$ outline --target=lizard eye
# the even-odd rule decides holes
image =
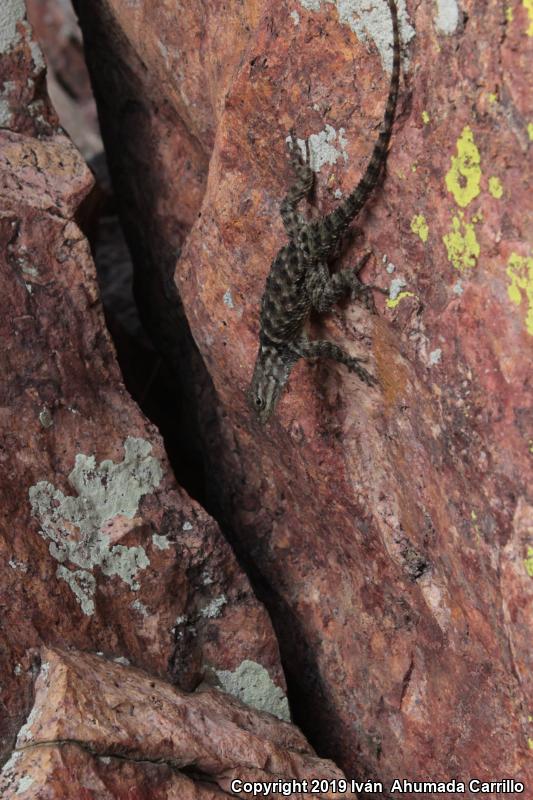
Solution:
[[[262,409],[263,408],[265,404],[264,400],[260,396],[256,396],[255,399],[255,405],[258,409]]]

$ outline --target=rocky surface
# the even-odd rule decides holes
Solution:
[[[39,675],[36,681],[34,706],[26,723],[18,735],[15,750],[0,774],[0,790],[4,799],[29,800],[35,798],[106,800],[125,798],[180,800],[251,796],[233,781],[247,782],[306,781],[310,786],[313,780],[337,781],[344,776],[332,763],[317,758],[301,733],[292,725],[250,708],[228,695],[213,689],[189,695],[150,675],[85,653],[65,652],[43,648]],[[355,795],[329,791],[312,793],[314,797],[330,798]],[[303,800],[308,794],[297,790],[292,796]],[[282,791],[274,791],[268,796],[283,797]]]
[[[63,127],[71,137],[84,157],[88,161],[101,152],[103,148],[98,126],[97,113],[84,56],[82,37],[73,8],[69,0],[58,0],[54,3],[47,0],[26,0],[27,14],[33,29],[34,37],[43,52],[47,67],[46,89]]]
[[[190,691],[202,682],[222,686],[251,704],[288,719],[288,708],[276,640],[265,609],[259,604],[215,521],[176,484],[159,436],[125,390],[104,321],[91,252],[77,220],[85,219],[94,179],[77,150],[61,130],[46,95],[42,58],[24,16],[24,4],[10,0],[0,12],[0,34],[4,127],[0,132],[0,290],[2,295],[0,370],[0,675],[0,758],[5,761],[30,707],[39,646],[45,644],[103,653],[107,659],[133,663]]]
[[[391,290],[374,317],[353,303],[312,324],[314,334],[328,335],[355,354],[367,356],[380,388],[371,391],[334,364],[297,365],[275,420],[263,430],[250,418],[245,397],[257,346],[259,298],[270,261],[285,239],[278,208],[291,177],[283,144],[290,127],[309,140],[318,181],[314,208],[327,212],[358,181],[382,114],[390,64],[386,3],[283,1],[197,4],[78,0],[111,169],[133,251],[157,263],[188,237],[175,273],[189,325],[214,385],[215,398],[201,390],[199,404],[214,502],[273,617],[299,722],[322,754],[334,757],[350,774],[380,776],[531,776],[531,686],[531,508],[526,477],[530,468],[529,420],[532,253],[526,239],[532,193],[526,166],[531,130],[531,9],[520,1],[400,2],[405,58],[404,80],[385,182],[357,223],[363,231],[344,256],[344,264],[354,263],[358,251],[369,246],[376,255],[363,276]]]

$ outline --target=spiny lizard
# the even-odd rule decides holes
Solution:
[[[304,326],[312,309],[324,314],[345,295],[364,296],[375,287],[363,284],[357,277],[371,254],[367,252],[354,269],[344,269],[331,276],[327,263],[336,250],[349,225],[362,208],[376,184],[386,159],[397,102],[400,70],[400,46],[397,8],[395,0],[387,0],[392,19],[393,39],[393,64],[388,99],[381,130],[365,173],[356,188],[333,212],[317,221],[307,221],[297,211],[298,203],[311,192],[314,175],[307,160],[303,161],[294,133],[289,136],[289,149],[292,166],[297,178],[281,204],[280,213],[290,241],[278,253],[271,266],[261,301],[259,347],[249,394],[250,404],[262,424],[269,419],[276,407],[294,364],[301,358],[325,357],[344,364],[370,386],[377,382],[361,365],[361,359],[351,356],[339,346],[327,340],[309,340],[304,332]]]

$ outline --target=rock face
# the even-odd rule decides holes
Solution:
[[[527,244],[525,222],[532,195],[525,167],[531,124],[528,66],[531,62],[531,11],[527,3],[472,0],[430,3],[400,2],[405,76],[384,184],[357,221],[362,233],[342,259],[347,266],[368,246],[375,252],[363,278],[391,289],[375,316],[353,303],[312,324],[313,334],[331,337],[355,354],[367,356],[380,388],[371,391],[335,364],[297,365],[275,419],[263,430],[250,418],[245,398],[257,346],[259,300],[271,260],[285,240],[278,207],[291,178],[283,144],[290,127],[309,140],[317,179],[315,208],[326,213],[356,184],[370,151],[383,110],[388,81],[390,24],[386,3],[283,1],[211,4],[77,0],[111,168],[133,250],[157,262],[188,236],[174,274],[190,326],[217,393],[214,406],[199,398],[214,501],[274,618],[297,718],[321,753],[333,757],[352,775],[392,776],[532,776],[528,751],[532,606],[530,504],[527,495],[530,367],[532,254]]]
[[[531,639],[533,619],[532,511],[527,486],[529,451],[533,255],[526,239],[532,192],[525,159],[533,137],[530,81],[533,20],[528,2],[400,2],[406,70],[384,183],[357,221],[362,233],[342,257],[347,267],[369,246],[375,254],[363,277],[391,290],[375,316],[353,303],[312,324],[313,335],[327,336],[368,361],[380,387],[370,390],[334,364],[298,365],[274,421],[262,429],[251,419],[244,399],[257,347],[259,298],[271,260],[285,240],[278,207],[291,179],[283,144],[290,127],[309,140],[317,182],[314,208],[327,213],[358,181],[381,119],[390,65],[388,10],[385,2],[257,1],[202,4],[77,0],[114,185],[137,270],[137,293],[151,335],[184,383],[195,381],[212,502],[274,620],[296,717],[321,755],[333,757],[352,777],[511,777],[531,783]],[[59,159],[57,139],[38,141],[56,123],[38,84],[20,4],[11,0],[13,42],[1,69],[30,69],[9,88],[2,108],[16,133],[3,135],[5,297],[10,297],[4,409],[11,488],[2,501],[7,558],[3,623],[11,637],[5,666],[8,734],[15,732],[29,703],[29,647],[43,641],[127,656],[146,669],[162,673],[171,658],[176,681],[189,689],[213,660],[221,682],[244,661],[260,662],[281,687],[271,631],[211,519],[173,488],[159,442],[122,391],[96,306],[89,255],[72,216],[91,183],[67,147]],[[191,615],[202,623],[193,635],[178,626],[176,653],[169,632],[175,621]],[[218,553],[216,586],[205,582],[204,550]],[[175,275],[187,324],[167,282],[180,249]],[[212,631],[219,609],[229,628]],[[137,621],[136,598],[151,614]],[[90,514],[79,518],[89,496]]]
[[[253,705],[289,719],[276,639],[271,624],[214,520],[176,484],[159,436],[125,391],[104,322],[89,246],[79,225],[93,185],[93,176],[69,139],[61,131],[46,96],[42,58],[24,16],[24,5],[13,1],[3,5],[0,20],[3,128],[0,132],[0,290],[2,295],[0,370],[1,477],[0,482],[0,755],[5,761],[31,705],[38,649],[43,645],[102,652],[106,658],[130,662],[191,691],[201,682],[219,685]],[[64,797],[60,794],[39,794],[36,782],[31,796]],[[61,756],[47,752],[51,765]]]
[[[303,786],[317,780],[338,781],[345,777],[332,763],[317,758],[303,736],[293,725],[249,708],[230,696],[213,689],[190,695],[181,692],[148,674],[83,653],[69,653],[43,648],[39,675],[36,682],[34,705],[27,722],[18,734],[15,751],[0,775],[1,797],[22,800],[34,798],[91,798],[107,800],[133,797],[149,800],[209,800],[213,798],[250,796],[239,787],[245,782],[299,781]],[[329,791],[312,793],[315,797],[330,798],[355,795]],[[304,790],[290,795],[302,799],[307,795]],[[270,796],[281,797],[283,792],[272,792]]]

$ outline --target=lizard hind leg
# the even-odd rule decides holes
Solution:
[[[296,176],[296,180],[290,187],[280,206],[280,213],[288,236],[292,239],[297,238],[299,232],[307,223],[304,217],[298,213],[297,208],[300,201],[309,195],[313,187],[314,175],[309,163],[310,156],[308,144],[306,140],[306,161],[302,156],[299,145],[293,130],[291,130],[287,144],[291,166]]]
[[[299,356],[306,359],[327,358],[343,364],[348,367],[350,371],[355,373],[365,383],[370,386],[377,385],[377,380],[361,366],[362,359],[351,356],[342,348],[334,343],[327,340],[310,340],[303,339],[297,342],[295,349]]]
[[[361,283],[359,275],[372,254],[368,250],[353,269],[344,269],[332,275],[323,263],[308,273],[307,282],[307,288],[313,308],[320,313],[327,313],[342,297],[351,296],[353,300],[360,296],[370,312],[375,310],[372,295],[372,290],[386,291],[380,288],[370,284]]]

